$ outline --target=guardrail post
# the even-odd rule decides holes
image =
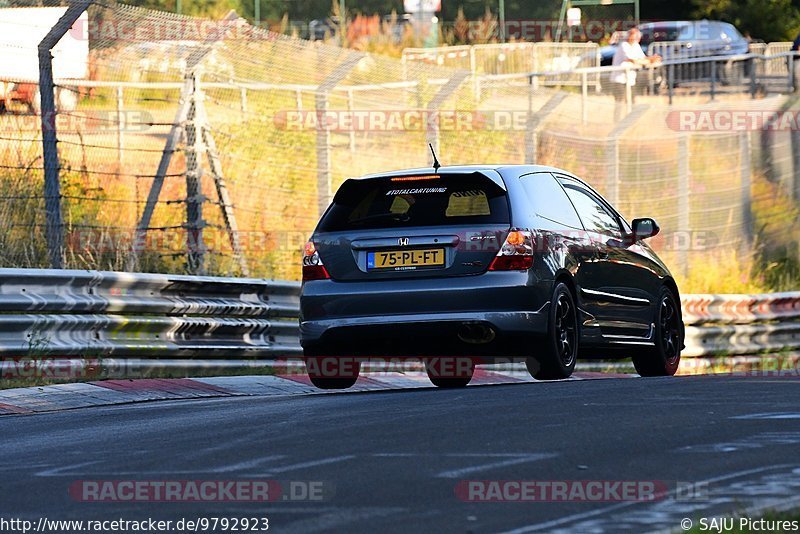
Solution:
[[[756,59],[751,57],[749,61],[750,69],[750,91],[751,99],[756,99],[757,77],[757,72]],[[758,59],[763,62],[763,57]]]
[[[793,53],[791,53],[787,56],[788,76],[788,88],[790,93],[794,93],[796,89],[795,85],[794,66],[795,58]]]
[[[316,150],[317,172],[318,214],[322,214],[330,202],[332,195],[331,136],[327,122],[327,114],[329,102],[328,98],[331,91],[364,57],[363,53],[348,52],[346,58],[338,65],[332,71],[315,90],[315,109],[317,116]]]
[[[51,268],[62,269],[64,264],[63,224],[60,186],[60,167],[57,143],[55,93],[55,89],[52,66],[52,55],[51,51],[87,8],[91,5],[91,0],[77,0],[70,5],[62,16],[39,43],[38,48],[39,70],[39,87],[41,116],[42,144],[44,167],[44,192],[46,216],[45,234]]]

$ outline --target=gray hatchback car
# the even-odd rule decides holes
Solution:
[[[457,388],[470,382],[475,364],[512,360],[523,360],[536,379],[559,379],[571,376],[577,358],[631,358],[641,376],[673,375],[678,368],[684,335],[678,288],[668,269],[644,240],[659,233],[659,226],[650,218],[634,219],[630,224],[589,185],[564,170],[540,166],[514,165],[488,165],[414,169],[372,175],[344,181],[304,249],[300,320],[301,341],[311,381],[321,388],[346,388],[355,383],[364,358],[422,358],[434,385]]]

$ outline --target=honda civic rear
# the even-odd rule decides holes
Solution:
[[[548,297],[538,295],[528,271],[534,257],[531,231],[513,229],[507,189],[500,174],[493,169],[453,168],[436,173],[422,171],[373,176],[345,181],[304,249],[301,309],[301,341],[306,356],[379,357],[479,356],[485,358],[525,355],[522,348],[534,332],[546,329],[546,320],[541,309]]]

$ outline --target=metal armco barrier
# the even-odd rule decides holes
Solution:
[[[300,356],[302,352],[298,341],[299,283],[272,280],[66,270],[0,269],[0,356],[52,356],[223,359],[233,359],[250,356],[264,358]],[[686,357],[747,354],[800,348],[800,292],[757,295],[684,295],[681,300],[686,326]]]
[[[682,299],[683,318],[686,325],[686,348],[683,356],[741,355],[800,348],[800,292],[748,295],[684,295]]]
[[[66,270],[0,269],[0,355],[79,356],[85,357],[114,356],[207,358],[253,356],[291,356],[301,354],[298,337],[299,283],[268,280]]]

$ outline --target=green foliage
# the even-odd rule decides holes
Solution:
[[[796,0],[693,0],[694,4],[693,17],[698,18],[719,19],[733,24],[744,34],[748,34],[754,38],[764,39],[766,42],[794,40],[800,30],[800,3]]]

